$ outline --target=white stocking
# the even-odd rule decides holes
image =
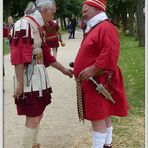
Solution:
[[[93,132],[93,148],[103,148],[103,147],[105,143],[106,133]]]
[[[35,129],[33,141],[33,145],[37,145],[38,143],[38,138],[39,128],[39,124]]]
[[[107,133],[105,141],[105,145],[110,145],[112,142],[112,135],[113,127],[112,126],[108,128],[107,129]]]
[[[33,143],[33,139],[35,131],[35,129],[32,129],[25,126],[24,130],[23,143],[23,148],[32,148]]]

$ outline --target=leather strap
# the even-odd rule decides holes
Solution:
[[[37,25],[39,30],[40,36],[43,42],[45,42],[44,39],[44,28],[40,26],[38,22],[31,16],[24,16],[30,19]]]

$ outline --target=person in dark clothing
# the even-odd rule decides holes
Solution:
[[[73,38],[74,40],[75,36],[75,30],[77,22],[75,16],[73,14],[70,20],[72,28],[72,30],[70,38]]]
[[[81,20],[80,24],[79,25],[83,32],[83,36],[84,36],[87,24],[86,24],[85,20]]]
[[[8,40],[10,40],[11,36],[11,29],[13,28],[14,24],[13,17],[11,16],[9,16],[7,20],[8,24],[7,22],[8,34],[9,32],[8,36]]]
[[[67,26],[68,38],[69,39],[71,39],[72,35],[72,25],[71,21],[69,21]]]

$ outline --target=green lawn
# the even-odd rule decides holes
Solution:
[[[3,53],[4,55],[9,53],[9,47],[8,40],[7,39],[3,39]]]
[[[145,88],[144,84],[145,84],[144,76],[145,70],[144,72],[145,63],[144,65],[145,57],[145,49],[142,47],[137,46],[139,45],[138,41],[135,41],[135,38],[127,37],[125,37],[121,32],[120,34],[120,41],[121,45],[119,63],[124,79],[125,86],[127,98],[129,103],[129,116],[126,118],[119,118],[113,117],[114,131],[113,140],[114,148],[144,148],[144,121],[145,101]]]
[[[129,115],[133,115],[144,116],[144,88],[145,90],[144,85],[144,62],[145,58],[144,53],[144,48],[140,47],[138,47],[138,42],[134,40],[136,39],[130,37],[126,37],[122,34],[120,34],[121,49],[120,52],[119,64],[123,74],[124,78],[126,92],[129,103],[129,107],[130,107],[129,111]]]

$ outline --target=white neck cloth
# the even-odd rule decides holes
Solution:
[[[85,32],[86,33],[88,33],[91,29],[93,27],[99,23],[107,19],[108,19],[108,18],[105,12],[102,12],[98,14],[92,18],[87,22],[87,26]]]

